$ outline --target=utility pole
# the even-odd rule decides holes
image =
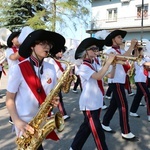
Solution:
[[[143,34],[143,19],[144,7],[144,0],[142,0],[142,3],[141,10],[142,8],[141,13],[142,13],[141,18],[141,42],[142,44]]]

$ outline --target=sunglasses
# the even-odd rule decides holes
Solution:
[[[88,50],[86,51],[91,50],[94,52],[98,52],[99,51],[99,47],[91,47],[87,49]]]

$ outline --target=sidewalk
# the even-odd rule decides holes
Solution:
[[[138,114],[142,117],[138,118],[129,117],[130,124],[131,130],[135,135],[139,137],[139,142],[132,142],[126,141],[121,138],[121,135],[119,123],[119,115],[117,110],[110,124],[111,128],[117,132],[115,134],[107,133],[105,131],[107,145],[108,145],[109,150],[150,150],[150,122],[147,121],[146,108],[142,106],[140,106],[138,112]],[[76,133],[79,128],[80,125],[83,120],[83,116],[81,112],[79,111],[78,100],[80,95],[80,91],[78,88],[78,93],[72,93],[72,91],[71,90],[69,94],[64,94],[63,97],[65,105],[67,112],[71,117],[70,119],[65,122],[65,128],[63,132],[58,133],[58,135],[60,139],[61,140],[57,142],[46,140],[43,143],[45,150],[69,150],[71,144]],[[8,123],[9,117],[9,115],[5,105],[5,95],[7,83],[7,76],[3,76],[2,78],[0,95],[1,93],[2,97],[1,99],[0,97],[0,150],[17,150],[15,142],[15,133],[12,133],[12,126]],[[96,148],[92,135],[90,135],[90,136],[86,142],[82,150],[96,150]],[[127,95],[129,105],[129,109],[133,98],[134,97],[130,97]],[[106,110],[102,110],[101,116],[100,118],[102,121],[102,118]],[[106,105],[109,105],[110,100],[105,100]],[[142,103],[146,103],[143,101],[142,99]]]

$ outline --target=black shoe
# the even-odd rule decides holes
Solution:
[[[9,118],[9,122],[12,126],[14,124],[11,117]]]

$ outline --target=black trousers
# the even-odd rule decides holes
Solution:
[[[84,117],[84,121],[81,125],[75,137],[71,146],[73,150],[81,150],[84,144],[91,133],[92,133],[94,140],[98,150],[108,150],[105,140],[105,135],[100,122],[99,118],[101,109],[97,109],[99,110],[89,111],[83,111]]]
[[[59,111],[60,111],[63,116],[66,115],[67,115],[67,113],[64,106],[62,92],[61,94],[61,89],[59,93],[60,101],[59,99],[60,102],[58,106]]]
[[[132,93],[130,81],[130,79],[128,75],[126,75],[126,79],[125,88],[127,90],[128,94]]]
[[[130,110],[130,112],[136,113],[138,109],[138,108],[143,96],[144,96],[146,102],[147,108],[147,115],[150,115],[150,93],[146,84],[147,83],[141,82],[137,82],[135,83],[137,87],[136,93],[133,100]]]
[[[150,78],[148,76],[147,81],[147,85],[149,89],[150,87]]]
[[[82,91],[82,87],[81,82],[79,75],[76,75],[77,79],[77,80],[74,84],[73,90],[75,90],[76,91],[78,86],[80,86],[80,90]]]
[[[111,85],[113,90],[111,102],[110,100],[110,104],[103,118],[103,123],[105,126],[109,126],[110,122],[113,117],[113,116],[117,109],[118,109],[119,113],[119,117],[121,130],[123,134],[126,134],[130,132],[129,122],[128,115],[128,107],[125,91],[124,84],[116,83],[112,83]]]
[[[106,92],[106,96],[111,96],[112,91],[112,87],[111,84],[113,83],[108,83],[108,88]]]
[[[44,150],[43,146],[41,144],[37,150]]]

